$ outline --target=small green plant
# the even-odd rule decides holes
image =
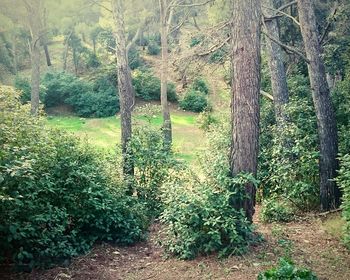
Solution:
[[[316,275],[310,270],[305,268],[300,268],[296,267],[292,261],[288,259],[282,258],[281,258],[277,267],[268,270],[259,274],[257,280],[316,280],[318,279]]]
[[[160,100],[160,90],[161,88],[160,79],[155,76],[150,70],[142,69],[136,69],[133,73],[132,77],[132,81],[137,97],[141,98],[147,101],[152,100]],[[168,83],[167,94],[168,100],[173,102],[177,100],[175,85],[171,83]]]
[[[344,232],[344,242],[346,246],[350,249],[350,154],[348,154],[341,157],[341,166],[337,180],[337,182],[342,189],[343,193],[343,204],[342,202],[343,217],[345,221]]]
[[[161,50],[160,46],[159,45],[156,41],[151,40],[151,41],[148,42],[147,51],[149,55],[159,55]]]
[[[277,200],[277,198],[269,198],[264,201],[262,207],[261,213],[261,217],[262,221],[267,222],[289,222],[293,220],[294,216],[294,212],[292,208],[285,202],[281,200]]]
[[[197,91],[193,89],[189,89],[185,94],[184,98],[181,100],[179,104],[181,109],[189,111],[197,112],[201,112],[208,108],[209,105],[206,96],[201,92]]]
[[[213,116],[211,112],[207,111],[204,111],[199,114],[197,118],[197,123],[199,128],[205,131],[209,131],[212,125],[213,125],[218,123],[218,119]]]
[[[196,78],[195,78],[191,85],[191,87],[193,90],[201,92],[207,95],[208,93],[209,95],[209,87],[207,83],[203,78],[199,77],[198,77]]]

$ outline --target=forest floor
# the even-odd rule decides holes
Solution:
[[[147,280],[194,279],[217,279],[256,280],[258,273],[275,265],[280,257],[289,256],[300,266],[310,268],[316,273],[320,280],[350,280],[350,252],[345,249],[334,234],[339,226],[339,212],[326,217],[311,215],[298,221],[284,224],[263,224],[256,218],[257,231],[263,235],[264,241],[249,249],[248,253],[242,256],[233,256],[226,259],[218,259],[216,255],[199,257],[194,260],[188,261],[179,260],[174,258],[165,258],[163,250],[159,245],[159,225],[155,224],[151,229],[148,240],[131,247],[119,247],[108,244],[96,245],[92,251],[86,255],[76,258],[66,267],[57,267],[49,270],[39,271],[34,271],[28,274],[8,274],[0,279],[19,280],[65,280],[69,279],[82,280]]]

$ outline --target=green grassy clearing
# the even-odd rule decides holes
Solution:
[[[70,132],[80,137],[86,137],[90,143],[98,148],[110,150],[114,149],[116,145],[120,143],[120,117],[96,118],[92,118],[90,119],[73,116],[47,116],[47,124],[52,127],[62,129],[68,132]],[[194,160],[196,153],[200,151],[205,144],[203,132],[196,126],[196,116],[191,114],[177,112],[172,114],[173,136],[173,144],[175,152],[177,153],[179,158],[190,162]],[[144,125],[148,125],[148,121],[147,118],[141,115],[136,115],[134,119],[134,124]],[[162,118],[160,115],[156,115],[150,120],[150,124],[155,127],[160,127],[162,123]]]

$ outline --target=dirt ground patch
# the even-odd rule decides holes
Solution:
[[[326,232],[322,226],[323,221],[318,217],[310,216],[302,221],[285,224],[263,224],[256,218],[257,229],[263,236],[265,240],[257,246],[251,247],[248,253],[242,256],[234,256],[220,260],[215,256],[203,256],[191,261],[184,261],[171,258],[165,258],[162,249],[158,244],[159,225],[154,225],[151,229],[150,235],[147,241],[131,247],[118,247],[107,244],[97,245],[89,254],[74,259],[71,264],[66,267],[57,267],[49,270],[41,271],[37,270],[30,273],[12,274],[0,274],[0,279],[23,280],[65,280],[69,279],[82,280],[143,280],[200,279],[219,279],[252,280],[257,278],[258,273],[276,264],[279,258],[286,255],[292,257],[298,265],[311,268],[321,280],[350,280],[350,252],[346,250],[336,238]]]

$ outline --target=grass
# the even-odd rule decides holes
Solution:
[[[68,132],[70,132],[80,137],[86,137],[90,143],[98,148],[110,150],[114,149],[116,145],[120,143],[120,117],[96,118],[82,118],[74,116],[47,116],[47,123],[52,127],[62,129]],[[177,112],[172,114],[173,140],[173,147],[179,158],[189,162],[194,161],[196,153],[200,151],[204,144],[203,138],[204,136],[202,131],[196,127],[196,115],[187,113]],[[150,125],[157,127],[161,127],[162,122],[162,118],[159,114],[150,119]],[[133,122],[142,125],[149,125],[147,118],[141,115],[136,115]]]

